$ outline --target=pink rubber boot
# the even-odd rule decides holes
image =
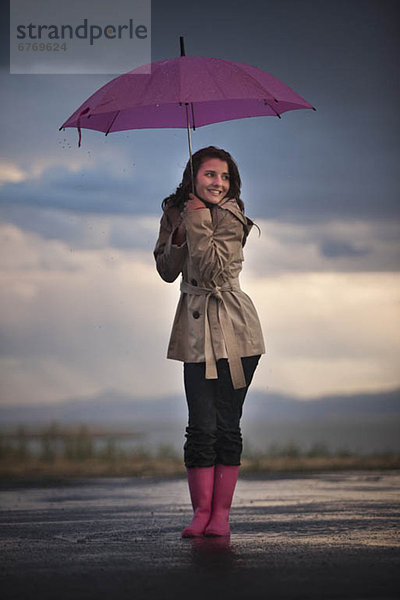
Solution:
[[[214,483],[214,488],[211,518],[204,533],[205,536],[213,537],[218,536],[230,536],[229,514],[240,467],[238,466],[227,466],[219,464],[215,466]]]
[[[187,474],[188,482],[192,505],[194,511],[194,515],[190,525],[183,530],[182,537],[195,537],[202,536],[210,518],[214,481],[214,466],[208,467],[187,468]]]

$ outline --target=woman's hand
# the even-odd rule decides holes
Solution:
[[[206,208],[206,204],[196,196],[190,192],[189,196],[189,200],[185,204],[184,210],[181,214],[181,218],[183,218],[183,212],[189,212],[194,210]],[[186,238],[186,231],[185,226],[183,220],[182,220],[177,227],[174,232],[172,240],[172,244],[175,246],[181,246],[185,242]]]
[[[206,206],[203,201],[192,193],[189,193],[189,199],[186,204],[185,209],[185,211],[189,211],[206,208]]]

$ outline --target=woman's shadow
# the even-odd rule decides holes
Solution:
[[[187,539],[191,546],[191,558],[194,565],[208,571],[225,571],[233,569],[235,565],[236,557],[235,553],[231,545],[230,536],[222,537],[198,537]]]

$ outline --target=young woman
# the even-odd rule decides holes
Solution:
[[[229,512],[238,475],[242,448],[240,421],[245,397],[264,347],[263,337],[258,317],[251,299],[241,290],[238,278],[243,262],[243,247],[253,223],[244,214],[244,204],[240,198],[241,182],[237,166],[228,152],[212,146],[198,151],[193,156],[193,172],[195,191],[193,195],[190,164],[186,166],[181,183],[175,193],[164,200],[159,236],[154,252],[158,272],[165,281],[172,282],[182,273],[181,294],[172,328],[167,357],[184,362],[184,381],[189,416],[184,449],[184,457],[194,515],[191,523],[182,533],[183,537],[230,535]]]

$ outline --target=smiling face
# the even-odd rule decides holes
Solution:
[[[230,185],[229,174],[229,170],[227,162],[216,158],[206,158],[200,166],[195,179],[195,183],[196,195],[202,200],[214,204],[218,204],[228,193]]]

